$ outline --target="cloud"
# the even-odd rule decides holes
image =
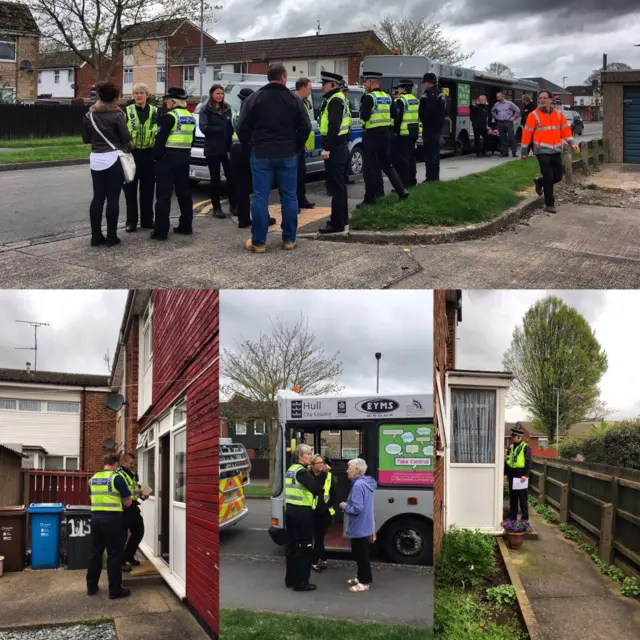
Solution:
[[[113,359],[127,293],[126,291],[0,291],[0,368],[24,368],[27,361],[34,363],[34,352],[25,350],[17,350],[18,347],[32,347],[34,343],[34,330],[29,325],[15,322],[21,320],[49,323],[38,330],[38,370],[83,373],[108,374],[108,370],[103,358],[108,351]]]

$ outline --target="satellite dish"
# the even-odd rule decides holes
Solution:
[[[106,440],[105,438],[103,445],[105,449],[110,450],[114,449],[116,444],[115,441],[111,438],[107,438]]]
[[[115,412],[119,412],[126,403],[123,394],[109,394],[108,398],[107,396],[106,409]]]
[[[29,60],[22,60],[20,64],[20,70],[23,71],[33,71],[33,63]]]

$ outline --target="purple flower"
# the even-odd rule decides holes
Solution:
[[[530,523],[526,520],[514,521],[516,520],[509,520],[504,523],[504,527],[505,531],[515,533],[527,533],[532,531],[532,527]]]

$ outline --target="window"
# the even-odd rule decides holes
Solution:
[[[348,59],[341,59],[339,60],[334,60],[334,72],[343,76],[346,78],[348,77]]]
[[[165,54],[166,50],[166,40],[162,39],[163,40],[158,40],[157,45],[157,52],[160,56],[161,55]]]
[[[222,66],[218,64],[219,65],[213,65],[213,77],[214,81],[220,80],[220,75],[222,70]]]
[[[65,460],[65,470],[68,471],[77,471],[78,469],[78,458],[76,457],[66,457]]]
[[[45,470],[64,470],[64,456],[45,456]]]
[[[356,118],[360,118],[360,105],[363,95],[363,91],[354,90],[350,90],[348,94],[348,99],[350,107],[352,113],[352,117]]]
[[[247,427],[246,423],[242,422],[240,422],[235,424],[235,427],[236,435],[239,435],[246,436],[247,432]]]
[[[15,89],[8,87],[0,88],[0,102],[4,102],[13,103],[15,100]]]
[[[585,102],[584,98],[580,98],[580,105],[584,105],[585,103]]]
[[[17,406],[17,400],[13,399],[0,398],[0,410],[16,410]]]
[[[342,454],[341,458],[344,460],[351,460],[356,458],[358,454],[358,450],[355,448],[342,448]]]
[[[19,400],[19,411],[26,411],[41,412],[41,401],[37,400]]]
[[[341,432],[340,430],[329,430],[328,433],[331,436],[340,436]]]
[[[16,39],[9,36],[3,36],[3,39],[0,40],[0,60],[14,62],[16,61]]]
[[[548,448],[548,438],[539,438],[538,441],[538,447],[542,449],[544,449]]]
[[[41,84],[42,82],[42,73],[40,70],[38,73],[38,84]]]
[[[254,435],[264,435],[266,434],[266,430],[265,421],[263,420],[255,420],[254,423]]]
[[[452,435],[451,452],[451,463],[486,464],[495,464],[496,414],[496,391],[468,389],[452,389],[451,394]]]
[[[164,67],[158,67],[157,70],[156,81],[159,83],[164,83],[166,79],[166,72]]]
[[[187,414],[186,401],[182,401],[181,403],[174,408],[173,417],[173,426],[176,426],[186,422]]]
[[[173,500],[182,503],[186,503],[186,430],[182,430],[174,435],[174,495]]]
[[[148,449],[143,452],[143,481],[155,490],[155,447]]]
[[[142,325],[143,323],[143,372],[147,370],[151,362],[153,353],[153,309],[150,301],[143,316]]]
[[[24,454],[28,457],[22,459],[22,469],[34,469],[35,467],[35,454]]]
[[[125,57],[129,57],[133,55],[133,47],[130,45],[126,45],[124,48],[124,55]]]
[[[80,413],[80,404],[72,402],[47,402],[47,411],[51,412],[74,413]]]
[[[195,75],[195,67],[191,66],[192,67],[184,67],[184,81],[186,82],[190,81],[194,81]]]
[[[309,61],[308,64],[308,76],[311,80],[317,76],[317,61]]]
[[[67,79],[69,83],[73,83],[74,79],[74,74],[73,70],[68,70],[67,75]]]
[[[233,68],[233,72],[236,73],[242,73],[242,69],[243,65],[242,63],[234,63]]]
[[[60,78],[60,72],[59,70],[55,70],[54,73],[54,82],[55,84],[59,84]]]
[[[124,71],[124,84],[132,84],[133,82],[133,69],[131,68],[125,68]]]

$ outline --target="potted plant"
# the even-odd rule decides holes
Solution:
[[[512,549],[515,550],[519,549],[523,543],[525,534],[531,532],[532,528],[529,522],[525,520],[516,521],[512,520],[508,520],[503,525],[508,546]]]

